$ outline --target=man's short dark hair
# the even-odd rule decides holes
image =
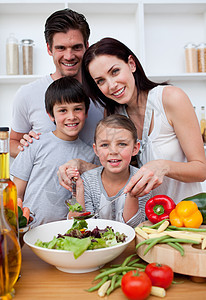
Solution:
[[[44,30],[45,39],[49,46],[51,51],[53,42],[53,38],[54,34],[60,32],[67,33],[67,31],[71,29],[75,30],[79,30],[82,34],[84,40],[84,44],[86,48],[89,39],[90,33],[90,29],[88,24],[84,15],[76,12],[70,9],[64,9],[55,12],[51,15],[50,15],[46,21],[45,26],[45,32]]]

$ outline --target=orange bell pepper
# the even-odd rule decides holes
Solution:
[[[203,218],[201,213],[198,209],[198,207],[196,203],[192,201],[182,201],[177,204],[175,209],[172,210],[169,216],[170,221],[171,225],[173,225],[177,227],[178,227],[199,228],[203,221]]]

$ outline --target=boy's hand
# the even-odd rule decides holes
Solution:
[[[72,169],[76,171],[76,174],[74,174],[73,177],[75,177],[75,175],[78,177],[79,173],[78,171],[79,167],[79,160],[77,159],[72,159],[63,165],[59,167],[59,169],[57,173],[59,180],[60,185],[61,185],[65,188],[70,191],[72,191],[72,178],[71,174],[70,177],[68,176],[67,171],[70,172]]]
[[[68,190],[70,190],[72,183],[70,179],[67,174],[67,170],[70,168],[73,168],[77,170],[81,174],[86,171],[95,168],[99,166],[89,163],[80,159],[72,159],[63,165],[59,167],[59,169],[57,173],[59,180],[60,185],[61,185]]]
[[[75,180],[76,186],[77,189],[78,182],[81,181],[82,181],[80,177],[80,175],[77,169],[72,167],[68,167],[66,171],[67,176],[68,180],[68,191],[69,189],[72,193],[72,184]]]
[[[22,139],[20,141],[20,146],[19,144],[18,148],[20,151],[24,151],[24,147],[28,147],[29,146],[29,142],[30,144],[33,142],[33,138],[34,138],[38,140],[39,139],[39,135],[41,135],[41,133],[35,133],[34,131],[30,131],[28,134],[24,134]]]

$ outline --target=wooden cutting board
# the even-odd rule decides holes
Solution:
[[[149,263],[155,262],[168,265],[172,268],[174,272],[186,275],[202,277],[206,277],[206,249],[201,250],[199,245],[182,244],[185,251],[184,256],[181,256],[179,251],[165,244],[157,244],[151,249],[149,251],[146,255],[143,255],[147,245],[143,245],[139,247],[136,251],[139,256],[145,261]],[[136,233],[136,244],[137,244],[145,239]],[[147,221],[139,225],[140,227],[144,224],[151,225],[150,221]],[[205,225],[200,227],[206,227]]]

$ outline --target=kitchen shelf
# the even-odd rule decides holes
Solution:
[[[42,75],[4,75],[0,75],[0,84],[26,84],[42,77]]]
[[[148,74],[148,77],[153,80],[156,81],[162,81],[166,80],[177,81],[206,81],[206,73],[184,73],[182,74],[160,74],[162,75],[154,74]]]
[[[21,86],[39,78],[45,74],[53,73],[55,70],[52,59],[47,52],[44,36],[44,25],[48,16],[55,11],[68,7],[85,15],[90,26],[91,32],[90,41],[90,45],[103,37],[110,36],[120,40],[131,48],[138,57],[144,68],[148,77],[157,82],[168,81],[184,89],[197,109],[197,114],[199,114],[198,109],[205,103],[206,93],[206,73],[185,73],[185,67],[184,46],[189,42],[193,42],[197,44],[201,42],[206,42],[206,0],[67,0],[0,0],[0,43],[1,47],[0,64],[0,126],[4,125],[5,121],[11,124],[11,104],[17,89]],[[10,76],[6,75],[6,39],[12,31],[20,42],[21,39],[28,38],[34,40],[34,62],[33,67],[34,75],[22,75]],[[22,74],[21,58],[20,60],[20,74]],[[5,105],[7,113],[5,114]]]
[[[155,81],[159,81],[159,82],[167,80],[176,81],[206,81],[206,73],[185,73],[181,74],[160,74],[162,75],[154,74],[148,74],[148,76],[151,80]],[[3,84],[26,84],[42,77],[43,75],[35,74],[37,75],[0,75],[0,85]]]

